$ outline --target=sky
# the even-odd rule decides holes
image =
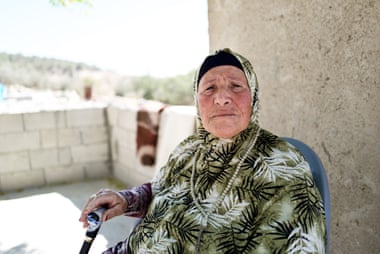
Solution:
[[[47,0],[0,0],[0,52],[65,60],[84,63],[128,75],[150,75],[160,77],[166,77],[185,74],[199,66],[209,50],[207,7],[207,0],[91,0],[92,6],[75,3],[67,7],[55,6]]]

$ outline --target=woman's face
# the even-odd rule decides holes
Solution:
[[[247,128],[250,120],[252,99],[250,89],[246,78],[243,71],[234,66],[226,65],[221,65],[213,68],[206,72],[201,79],[198,86],[197,97],[197,101],[201,120],[204,127],[207,131],[220,138],[231,138]]]

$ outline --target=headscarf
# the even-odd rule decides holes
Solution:
[[[204,66],[208,59],[221,53],[227,53],[234,57],[240,64],[247,80],[251,93],[252,102],[251,107],[250,125],[255,124],[259,126],[259,88],[256,75],[254,71],[253,67],[249,60],[237,53],[228,48],[224,48],[216,51],[205,58],[205,59],[197,70],[194,77],[193,84],[193,88],[195,105],[197,110],[197,131],[201,132],[205,131],[200,117],[199,110],[199,106],[197,102],[198,85],[201,78],[207,71],[212,68],[223,64],[213,64],[212,67],[205,70]],[[235,63],[230,64],[239,68]]]

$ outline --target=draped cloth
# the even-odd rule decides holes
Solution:
[[[156,159],[157,141],[159,125],[160,115],[164,108],[166,106],[160,103],[146,102],[140,106],[137,115],[137,125],[136,148],[138,161],[139,165],[146,166],[154,166]]]

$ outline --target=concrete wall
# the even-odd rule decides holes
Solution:
[[[226,47],[230,47],[247,57],[253,62],[258,76],[261,92],[261,122],[263,127],[279,135],[297,137],[312,146],[320,156],[327,170],[330,183],[332,206],[332,253],[378,253],[380,249],[380,224],[378,219],[380,194],[380,172],[378,168],[380,164],[380,76],[380,2],[367,0],[307,1],[209,0],[209,18],[210,50]]]
[[[0,191],[6,191],[81,180],[88,178],[98,178],[110,175],[110,163],[108,133],[106,122],[105,106],[96,107],[49,111],[1,114],[0,119]]]

